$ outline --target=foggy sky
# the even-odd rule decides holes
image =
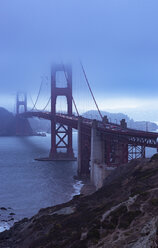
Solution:
[[[115,99],[114,107],[120,104],[121,108],[126,107],[141,107],[149,105],[155,107],[158,102],[158,34],[157,30],[158,18],[158,0],[42,0],[0,0],[0,105],[6,104],[6,96],[14,96],[17,90],[26,90],[29,92],[33,92],[37,91],[43,74],[50,76],[50,67],[52,62],[57,61],[68,61],[77,64],[79,59],[81,59],[85,67],[89,80],[102,109],[113,107],[112,101]],[[104,100],[108,101],[107,105],[104,108]],[[121,99],[118,104],[117,99]]]

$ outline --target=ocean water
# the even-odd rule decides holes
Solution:
[[[37,213],[39,209],[58,204],[68,201],[75,195],[79,194],[82,186],[83,185],[81,181],[76,181],[73,176],[77,174],[77,161],[70,162],[62,161],[55,162],[49,161],[42,162],[34,160],[35,158],[46,157],[48,156],[50,148],[50,134],[45,137],[0,137],[0,232],[10,228],[14,222],[26,217],[30,217]],[[73,132],[73,146],[75,155],[77,155],[77,132]],[[156,149],[146,149],[146,156],[149,157],[156,153]]]
[[[49,161],[45,162],[35,161],[34,158],[47,157],[49,153],[50,145],[50,134],[46,137],[0,137],[0,231],[7,229],[15,222],[25,217],[30,217],[37,213],[39,209],[65,202],[71,199],[74,195],[79,194],[82,186],[81,181],[76,181],[73,177],[77,172],[77,161],[61,161],[55,162]],[[74,152],[76,156],[77,150],[77,132],[74,132],[73,136]]]

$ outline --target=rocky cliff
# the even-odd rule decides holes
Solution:
[[[103,188],[92,194],[85,197],[81,195],[67,203],[52,207],[40,210],[39,213],[30,219],[24,219],[14,225],[11,229],[0,234],[0,247],[21,248],[94,248],[98,247],[103,248],[120,248],[124,247],[133,248],[137,248],[141,247],[146,248],[154,248],[158,247],[158,162],[157,156],[149,160],[139,161],[133,161],[127,165],[122,166],[115,170],[105,181]]]
[[[19,118],[7,110],[1,107],[0,108],[0,136],[7,136],[24,135],[33,135],[33,132],[31,128],[28,120],[27,119]]]
[[[12,113],[1,107],[0,108],[0,135],[15,135],[15,119]]]

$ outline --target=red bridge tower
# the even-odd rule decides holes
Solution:
[[[20,112],[20,108],[23,107],[23,111],[26,112],[27,112],[27,97],[26,93],[19,93],[18,91],[16,101],[16,114],[18,115]]]
[[[26,93],[17,93],[16,102],[16,135],[21,136],[28,136],[33,135],[33,131],[30,125],[28,120],[25,118],[19,115],[19,114],[23,112],[27,112],[27,97]]]
[[[74,156],[72,146],[72,128],[66,126],[62,124],[57,125],[56,118],[56,112],[57,114],[56,105],[57,97],[60,96],[65,96],[67,100],[67,114],[72,117],[72,70],[71,66],[65,66],[58,64],[60,65],[55,65],[52,67],[51,76],[51,113],[52,117],[51,122],[51,145],[50,158],[53,159],[65,160],[66,159],[70,160],[74,159]],[[66,87],[58,87],[57,83],[57,73],[62,73],[60,72],[64,73],[67,83]],[[62,153],[61,151],[62,148]]]

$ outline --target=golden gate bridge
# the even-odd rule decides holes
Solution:
[[[29,111],[27,109],[27,98],[24,93],[23,100],[20,99],[19,94],[17,94],[16,107],[17,105],[17,134],[22,135],[27,133],[28,125],[24,124],[27,118],[31,118],[36,117],[50,120],[51,124],[51,145],[48,160],[73,160],[74,158],[72,139],[72,129],[78,130],[78,153],[77,157],[78,169],[78,174],[81,176],[87,176],[94,173],[94,169],[96,165],[102,167],[103,164],[107,166],[114,167],[119,165],[128,163],[132,159],[145,158],[145,150],[147,147],[152,148],[158,148],[158,133],[137,130],[130,128],[128,128],[125,119],[121,120],[120,125],[110,122],[107,117],[102,115],[92,90],[85,71],[83,65],[81,64],[82,71],[86,81],[89,90],[98,112],[101,120],[93,120],[80,115],[74,98],[72,92],[72,69],[70,65],[56,64],[52,66],[51,75],[51,95],[46,105],[42,110],[37,110],[36,106],[41,90],[41,84],[36,100],[33,104],[33,108]],[[57,96],[65,96],[67,100],[67,113],[58,113],[56,108]],[[56,76],[58,72],[63,72],[67,83],[65,87],[61,87],[57,86],[57,78]],[[45,111],[49,103],[51,104],[51,111]],[[22,105],[25,111],[21,114],[19,110]],[[72,105],[74,105],[76,112],[76,116],[72,111]],[[61,148],[64,152],[59,152]],[[24,128],[21,128],[23,124]]]

